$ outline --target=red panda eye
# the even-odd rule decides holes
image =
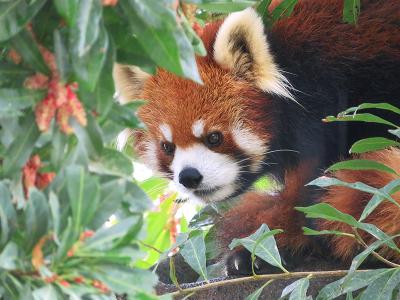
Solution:
[[[206,140],[206,145],[209,147],[216,147],[222,144],[223,140],[223,134],[220,132],[218,130],[207,135]]]
[[[161,142],[161,147],[164,152],[168,155],[173,155],[173,154],[175,150],[175,145],[173,143],[165,142]]]

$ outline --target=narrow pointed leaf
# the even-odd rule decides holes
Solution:
[[[268,263],[272,265],[280,268],[285,271],[284,267],[283,267],[277,246],[273,235],[280,233],[283,230],[269,230],[268,225],[262,224],[258,230],[253,234],[247,237],[239,239],[234,239],[229,246],[230,250],[240,245],[244,246],[247,250],[254,254]]]
[[[353,144],[350,150],[350,153],[363,153],[365,152],[381,150],[392,146],[400,146],[400,143],[393,140],[382,137],[373,137],[364,139],[358,141]]]
[[[191,266],[191,268],[195,271],[200,275],[203,280],[208,280],[206,265],[206,252],[204,238],[204,234],[200,233],[188,239],[183,246],[180,252],[183,257],[187,263]]]
[[[389,167],[379,162],[373,160],[361,159],[355,159],[351,160],[348,160],[336,163],[331,166],[327,169],[327,171],[348,170],[375,170],[389,173],[393,174],[398,175],[396,171]]]

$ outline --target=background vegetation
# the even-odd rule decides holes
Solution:
[[[123,105],[115,101],[112,68],[114,62],[137,65],[152,74],[158,66],[195,81],[200,81],[195,62],[195,55],[204,55],[204,49],[192,26],[197,30],[208,20],[251,6],[256,7],[269,27],[280,18],[289,16],[297,1],[285,0],[271,13],[266,9],[272,1],[240,0],[142,0],[0,0],[0,297],[10,299],[110,299],[114,293],[126,293],[129,299],[155,299],[154,288],[158,277],[147,269],[158,260],[179,249],[186,262],[206,281],[213,276],[216,267],[206,265],[206,260],[215,256],[214,237],[210,217],[218,207],[206,207],[189,222],[183,217],[177,217],[176,193],[165,189],[167,182],[159,178],[153,178],[140,182],[133,177],[134,169],[130,158],[131,150],[117,151],[115,145],[116,136],[125,128],[142,128],[134,113],[141,101]],[[399,267],[360,273],[356,271],[361,261],[383,243],[395,250],[400,251],[388,236],[375,228],[326,206],[315,206],[302,210],[311,217],[320,217],[348,222],[355,228],[373,233],[378,240],[356,258],[347,276],[321,290],[320,299],[330,299],[344,292],[351,299],[351,292],[371,284],[362,297],[378,292],[389,300],[400,279]],[[287,272],[282,265],[273,237],[279,230],[270,231],[264,224],[250,239],[233,241],[232,247],[242,244],[259,257]],[[366,215],[382,201],[392,201],[390,194],[400,187],[400,179],[379,190],[367,188],[373,196]],[[286,288],[282,296],[305,300],[309,277],[305,277]],[[355,23],[359,12],[359,1],[345,0],[344,21]],[[358,151],[368,151],[399,144],[394,140],[384,143],[370,140],[357,145]],[[313,183],[318,185],[345,184],[321,179]],[[352,109],[340,116],[341,120],[354,119]],[[400,136],[398,124],[392,124],[392,135]],[[398,109],[381,104],[386,109],[399,113]],[[257,186],[265,189],[266,182],[264,178]],[[260,290],[248,297],[255,299],[260,295]],[[171,278],[178,285],[172,267]],[[364,117],[357,113],[357,121]],[[353,188],[366,188],[349,184]],[[306,234],[316,234],[307,229]]]

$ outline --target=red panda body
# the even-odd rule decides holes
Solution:
[[[291,16],[279,21],[269,30],[265,29],[260,18],[250,9],[232,14],[225,19],[205,26],[202,37],[208,56],[196,58],[203,85],[181,78],[161,69],[153,77],[132,66],[116,66],[114,74],[117,86],[123,99],[141,98],[150,101],[139,110],[139,115],[148,128],[148,132],[138,135],[137,147],[145,163],[174,181],[181,191],[206,202],[224,201],[237,196],[243,197],[240,204],[227,213],[218,223],[220,244],[225,248],[232,238],[250,235],[264,222],[271,227],[284,229],[285,233],[277,237],[279,245],[291,252],[301,252],[318,246],[314,241],[303,236],[301,228],[306,221],[302,214],[293,210],[293,206],[304,206],[318,202],[326,202],[354,216],[360,214],[368,196],[343,188],[322,193],[303,185],[320,175],[322,170],[339,159],[347,157],[349,145],[359,138],[387,134],[385,126],[360,124],[322,124],[321,119],[362,102],[387,102],[400,106],[400,4],[397,0],[375,1],[362,1],[360,18],[356,26],[342,23],[342,0],[305,0],[299,2]],[[257,178],[265,174],[273,175],[285,186],[278,195],[272,196],[249,193],[243,195]],[[400,226],[394,221],[397,216],[386,203],[371,216],[371,222],[391,232],[400,232]],[[336,174],[338,178],[357,180],[367,179],[372,186],[380,187],[391,180],[379,174],[344,171]],[[333,255],[346,259],[357,251],[357,247],[342,238],[329,240]],[[386,162],[400,173],[400,151],[393,149],[369,155]],[[339,228],[337,223],[321,222],[312,225],[318,228]],[[398,193],[394,198],[400,202]],[[390,120],[395,115],[386,115]]]

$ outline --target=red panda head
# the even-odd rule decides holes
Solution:
[[[117,65],[114,71],[114,77],[123,101],[136,98],[148,100],[138,111],[139,116],[149,129],[137,139],[137,147],[144,163],[171,178],[176,184],[177,188],[192,197],[208,201],[217,201],[225,199],[242,191],[244,187],[248,187],[261,171],[272,134],[271,112],[267,108],[271,100],[268,94],[274,94],[285,97],[292,98],[287,88],[287,82],[278,69],[269,50],[262,22],[254,10],[248,9],[241,12],[232,14],[222,23],[216,23],[206,26],[202,38],[208,53],[207,57],[197,57],[198,68],[203,84],[199,84],[172,74],[164,70],[159,70],[156,75],[150,76],[136,67]]]

